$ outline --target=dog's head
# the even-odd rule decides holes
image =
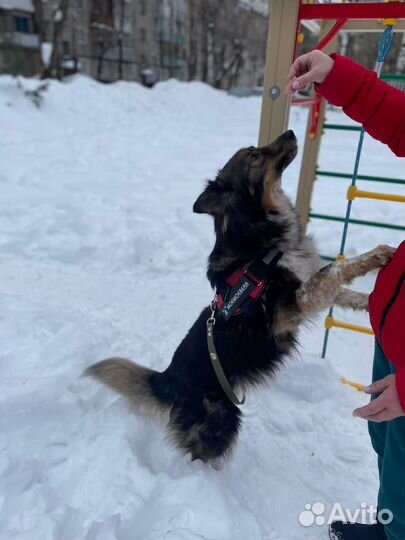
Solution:
[[[207,213],[214,217],[217,236],[230,240],[238,231],[240,240],[246,235],[240,230],[248,224],[253,225],[265,221],[270,214],[277,214],[291,206],[281,187],[281,174],[297,154],[297,141],[293,130],[288,130],[269,145],[260,148],[252,147],[239,150],[219,172],[215,181],[209,181],[207,187],[194,203],[193,210],[197,213]]]
[[[194,203],[193,211],[197,213],[207,213],[218,219],[222,220],[223,229],[227,228],[227,224],[234,213],[243,213],[248,210],[256,213],[258,218],[262,217],[263,213],[276,212],[282,210],[285,196],[281,187],[281,174],[294,158],[297,152],[297,141],[293,131],[289,130],[283,134],[270,144],[261,148],[251,147],[239,150],[220,171],[215,181],[209,181],[207,187]]]

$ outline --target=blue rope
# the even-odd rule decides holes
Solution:
[[[384,62],[390,49],[393,39],[393,26],[388,24],[382,35],[379,42],[377,58],[375,69],[378,76],[379,76]],[[363,126],[360,135],[356,155],[355,164],[351,184],[351,186],[355,186],[357,180],[365,133],[364,127]],[[339,255],[344,255],[344,252],[347,238],[352,206],[352,200],[348,200],[347,207]],[[325,358],[327,349],[329,334],[330,330],[326,328],[325,332],[322,353],[322,358]],[[333,316],[334,306],[331,306],[328,313],[329,318]]]
[[[393,39],[393,26],[390,25],[386,27],[380,39],[379,45],[378,49],[377,62],[385,62],[387,56],[391,46]]]

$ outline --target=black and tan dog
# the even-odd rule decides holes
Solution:
[[[282,255],[266,276],[264,289],[249,314],[242,312],[227,319],[217,313],[215,328],[215,344],[222,367],[229,382],[236,391],[260,384],[273,375],[297,346],[297,330],[302,323],[334,303],[357,309],[366,309],[368,296],[340,288],[356,278],[387,263],[395,250],[387,246],[381,246],[353,259],[323,267],[311,240],[302,233],[296,212],[281,188],[281,174],[297,154],[297,144],[294,132],[288,131],[267,147],[242,149],[236,153],[194,203],[194,212],[213,215],[217,240],[208,262],[208,277],[213,287],[221,288],[229,275],[264,257],[274,247]],[[207,321],[212,311],[206,306],[178,347],[168,368],[160,373],[120,358],[112,358],[93,365],[85,372],[128,398],[138,411],[163,413],[167,418],[170,437],[180,449],[191,454],[192,459],[212,460],[226,455],[235,443],[241,423],[241,411],[225,394],[213,369],[207,346]]]

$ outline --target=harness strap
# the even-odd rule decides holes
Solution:
[[[269,272],[269,269],[275,266],[283,254],[280,250],[276,248],[272,248],[268,252],[263,259],[256,261],[249,265],[247,272],[252,275],[257,279],[262,280],[266,278]]]
[[[226,321],[234,314],[242,313],[242,309],[247,314],[252,314],[258,305],[257,301],[260,297],[265,287],[270,268],[274,267],[282,256],[282,252],[276,248],[272,248],[261,260],[253,262],[246,268],[235,272],[227,279],[225,283],[221,283],[216,291],[214,299],[211,305],[211,315],[207,321],[207,340],[208,350],[211,362],[219,383],[228,399],[235,405],[241,405],[245,403],[246,398],[245,394],[240,400],[233,390],[221,365],[215,345],[214,338],[215,313],[217,308]]]
[[[233,390],[227,378],[219,360],[214,341],[213,330],[215,322],[215,319],[211,317],[207,321],[207,341],[209,354],[212,364],[214,370],[221,386],[226,395],[231,402],[236,405],[241,405],[245,403],[246,396],[244,395],[241,400],[238,397]]]
[[[218,309],[222,316],[227,320],[233,315],[237,315],[243,312],[251,316],[256,310],[258,306],[257,299],[258,301],[265,288],[270,269],[275,267],[283,253],[277,248],[271,248],[262,259],[253,262],[248,266],[237,271],[230,275],[225,282],[218,283]]]

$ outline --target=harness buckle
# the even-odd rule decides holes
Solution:
[[[263,283],[263,280],[260,280],[250,273],[248,268],[247,268],[243,271],[243,275],[252,282],[255,286],[256,287],[261,287]]]

